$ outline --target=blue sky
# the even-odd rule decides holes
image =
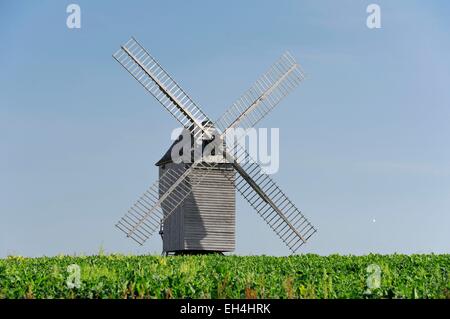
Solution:
[[[443,1],[323,1],[233,1],[221,2],[201,1],[143,2],[76,1],[81,7],[82,28],[73,31],[66,27],[68,1],[3,1],[0,5],[0,37],[1,41],[0,82],[0,257],[12,254],[31,256],[66,254],[93,254],[102,247],[108,252],[135,253],[160,253],[161,240],[157,235],[141,248],[126,238],[113,226],[132,203],[157,177],[155,163],[170,144],[170,133],[177,125],[174,119],[111,58],[112,53],[133,34],[191,95],[211,118],[217,118],[287,49],[295,56],[308,75],[308,79],[279,105],[259,126],[280,128],[281,168],[274,178],[319,230],[303,251],[321,254],[339,253],[343,254],[449,252],[450,234],[450,51],[450,4]],[[246,202],[239,197],[237,205],[237,254],[285,255],[290,253]],[[371,30],[366,27],[366,6],[373,2],[381,5],[382,29]]]

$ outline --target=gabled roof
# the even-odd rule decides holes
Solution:
[[[156,166],[160,166],[169,163],[173,162],[172,161],[171,153],[173,148],[177,143],[181,141],[182,137],[182,135],[180,135],[173,143],[160,160],[155,163]]]
[[[173,147],[177,144],[181,142],[183,138],[183,132],[172,144],[160,160],[155,163],[156,166],[160,166],[165,164],[172,163],[172,155],[171,157]],[[194,157],[193,143],[194,141],[193,136],[194,135],[190,134],[191,138],[191,158],[193,161]],[[204,126],[208,126],[213,127],[209,121],[203,121],[202,124]],[[209,143],[214,140],[214,139],[210,141],[205,141],[202,146],[202,151]],[[188,133],[187,129],[184,129],[185,137]],[[179,155],[181,156],[183,155],[182,148]]]

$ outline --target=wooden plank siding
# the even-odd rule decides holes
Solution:
[[[220,164],[219,168],[213,170],[198,184],[193,186],[192,192],[164,223],[163,248],[164,252],[189,251],[197,251],[202,250],[223,252],[234,251],[235,247],[235,203],[236,199],[235,188],[231,181],[235,173],[231,165],[227,164]],[[177,167],[182,167],[183,164],[168,163],[159,167],[160,177],[166,169]],[[194,185],[199,173],[194,170],[191,181]],[[165,190],[160,190],[160,194]]]

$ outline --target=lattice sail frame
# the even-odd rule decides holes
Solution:
[[[286,96],[296,87],[298,86],[305,77],[304,72],[289,52],[286,52],[255,82],[253,86],[249,89],[216,121],[215,126],[219,131],[225,132],[230,129],[239,127],[245,129],[251,128],[259,122],[263,118]]]
[[[232,164],[239,173],[235,181],[236,188],[290,249],[295,252],[317,231],[274,182],[237,142],[234,149],[225,151],[228,159],[232,158]],[[210,134],[203,123],[210,122],[207,116],[160,65],[135,39],[132,38],[112,56],[149,92],[197,139],[202,134]],[[163,223],[191,192],[188,178],[193,169],[202,168],[205,177],[218,163],[204,163],[200,160],[179,170],[169,170],[145,192],[116,226],[141,245],[159,228],[158,222]],[[285,53],[269,70],[224,113],[214,125],[223,139],[228,129],[239,127],[248,128],[253,126],[275,107],[284,97],[304,79],[304,73],[289,53]],[[162,195],[158,193],[159,185],[169,185],[166,192]],[[202,176],[195,181],[200,184]],[[161,210],[163,205],[165,213]]]
[[[205,129],[202,123],[208,121],[208,117],[192,99],[178,84],[161,66],[133,36],[132,38],[113,54],[113,58],[115,59],[150,93],[171,113],[182,126],[191,131],[195,138],[199,137]],[[183,104],[183,108],[178,107]]]

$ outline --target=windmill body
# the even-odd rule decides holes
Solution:
[[[204,167],[194,168],[187,181],[190,190],[189,194],[173,213],[162,204],[164,219],[160,233],[163,241],[163,251],[168,254],[172,253],[176,254],[197,253],[226,252],[235,251],[235,221],[236,193],[234,184],[235,172],[231,164],[222,161],[214,164],[209,172],[203,177],[206,172]],[[159,170],[159,196],[163,195],[169,186],[163,182],[165,174],[168,170],[183,171],[189,169],[189,165],[182,163],[174,163],[171,156],[173,144],[162,158],[155,164]],[[211,165],[211,159],[207,160]],[[175,200],[174,197],[168,200]]]

